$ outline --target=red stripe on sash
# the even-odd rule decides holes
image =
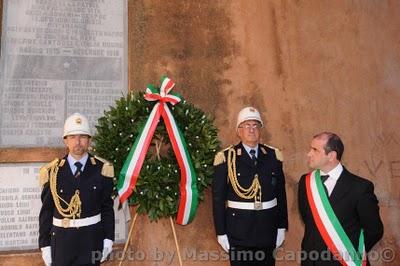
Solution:
[[[335,257],[343,266],[347,266],[346,262],[344,261],[342,257],[329,234],[320,217],[315,203],[312,195],[311,184],[311,173],[309,173],[306,177],[305,183],[306,185],[306,192],[308,201],[314,220],[315,223],[319,232],[325,243],[331,252]]]

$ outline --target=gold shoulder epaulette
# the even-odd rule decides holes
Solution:
[[[103,165],[101,173],[103,176],[111,178],[114,178],[114,168],[111,162],[108,161],[100,157],[96,156],[94,157],[103,163]]]
[[[266,146],[274,150],[275,150],[275,154],[277,159],[282,162],[283,162],[283,155],[280,149],[277,148],[266,144],[263,144]]]
[[[225,162],[226,160],[224,152],[234,146],[230,146],[228,147],[223,150],[218,152],[215,156],[213,165],[216,166],[221,164]]]
[[[55,159],[49,163],[46,163],[48,164],[42,166],[39,171],[39,183],[41,188],[43,188],[44,184],[45,184],[50,181],[49,180],[50,175],[49,174],[49,170],[53,168],[59,161],[59,159],[57,158]]]
[[[213,165],[216,166],[221,164],[225,162],[226,160],[225,156],[224,151],[221,151],[217,153],[214,158],[214,162]]]

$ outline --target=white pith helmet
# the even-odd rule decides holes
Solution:
[[[63,138],[64,138],[69,135],[79,135],[79,134],[83,135],[87,135],[91,136],[90,128],[88,120],[85,116],[79,113],[74,113],[66,119],[64,126],[64,131]]]
[[[263,126],[263,122],[262,122],[260,114],[256,108],[252,107],[244,107],[238,114],[237,119],[237,123],[236,128],[238,128],[240,124],[246,121],[251,120],[255,120],[259,122],[260,122],[262,128]]]

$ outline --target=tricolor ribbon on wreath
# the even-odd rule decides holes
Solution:
[[[172,80],[167,77],[163,77],[161,81],[161,86],[159,92],[153,85],[149,84],[143,97],[148,101],[157,101],[143,127],[139,132],[133,145],[125,161],[120,173],[117,188],[121,203],[127,200],[133,191],[135,187],[140,172],[153,136],[159,122],[161,115],[164,120],[168,135],[180,169],[180,197],[176,221],[178,224],[185,225],[191,222],[195,215],[198,204],[197,178],[187,147],[183,134],[179,129],[175,120],[167,104],[177,105],[181,100],[180,95],[170,92],[175,84]]]
[[[359,240],[358,250],[356,250],[339,221],[330,203],[322,182],[320,176],[320,170],[316,170],[306,175],[306,192],[311,211],[318,230],[327,246],[330,251],[343,266],[366,266],[367,264],[363,230],[361,229]]]

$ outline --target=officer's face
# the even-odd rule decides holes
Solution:
[[[311,143],[310,151],[309,151],[307,155],[308,159],[308,164],[310,168],[315,169],[320,169],[324,171],[330,163],[332,157],[330,153],[326,154],[324,148],[327,142],[327,138],[314,138]]]
[[[255,147],[258,143],[260,138],[260,131],[261,125],[258,121],[254,120],[250,120],[244,122],[239,125],[238,130],[238,135],[242,142],[247,145],[251,147]]]
[[[77,134],[79,135],[69,135],[64,138],[64,142],[69,151],[69,152],[75,159],[79,159],[85,155],[90,145],[91,141],[90,137],[87,135],[83,135]]]

